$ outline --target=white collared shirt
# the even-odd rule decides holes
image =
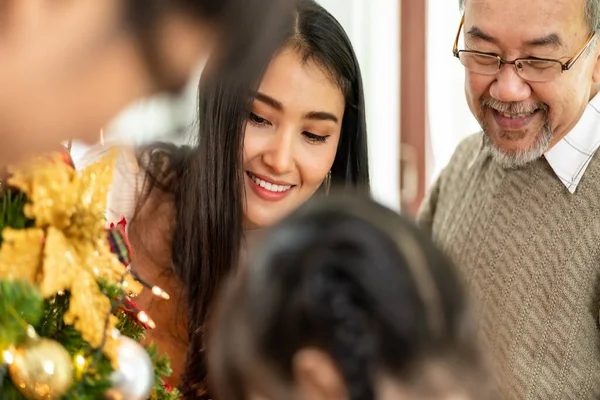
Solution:
[[[590,101],[586,107],[580,119],[569,133],[564,137],[554,146],[544,154],[545,157],[557,176],[571,193],[574,193],[594,154],[600,145],[600,94],[596,94]]]

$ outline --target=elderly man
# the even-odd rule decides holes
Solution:
[[[453,52],[466,69],[466,95],[470,109],[481,125],[483,133],[472,136],[461,143],[422,206],[419,219],[432,233],[435,240],[454,260],[465,278],[478,312],[477,326],[492,364],[501,399],[600,399],[600,331],[599,327],[600,285],[600,158],[596,153],[600,143],[600,48],[596,32],[600,27],[600,0],[462,0],[463,14]]]

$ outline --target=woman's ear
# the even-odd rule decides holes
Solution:
[[[315,348],[305,348],[296,353],[292,361],[292,369],[294,382],[299,396],[299,400],[344,400],[348,399],[348,392],[342,376],[337,367],[329,355],[323,351]]]

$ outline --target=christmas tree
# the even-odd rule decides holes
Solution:
[[[171,373],[168,359],[159,355],[154,345],[143,346],[139,344],[153,324],[149,316],[134,303],[133,299],[145,286],[166,300],[169,296],[159,288],[143,281],[129,267],[132,254],[125,232],[125,220],[105,226],[104,212],[116,157],[114,153],[80,172],[76,171],[68,155],[60,154],[37,158],[9,171],[9,177],[1,182],[0,192],[0,399],[93,399],[102,398],[125,399],[176,399],[179,393],[162,380]]]

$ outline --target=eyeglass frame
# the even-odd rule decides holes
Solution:
[[[496,54],[472,50],[458,50],[458,43],[461,31],[464,25],[464,15],[463,13],[453,47],[453,56],[460,60],[460,53],[462,52],[472,54],[476,54],[494,57],[498,59],[498,73],[504,64],[513,65],[517,74],[521,77],[516,63],[530,60],[533,61],[544,61],[558,63],[561,67],[561,74],[566,71],[570,70],[577,61],[578,61],[585,51],[591,44],[593,39],[597,35],[598,31],[592,31],[584,44],[577,54],[564,63],[559,60],[555,59],[540,58],[534,57],[517,58],[511,61],[506,60]],[[488,75],[493,77],[494,74]]]

